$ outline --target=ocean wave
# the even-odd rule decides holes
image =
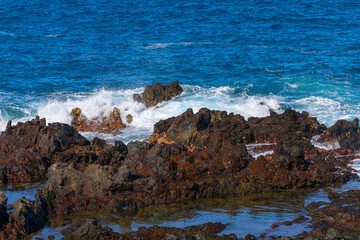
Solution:
[[[153,43],[148,45],[143,48],[146,49],[159,49],[166,48],[173,45],[191,46],[192,45],[206,45],[213,44],[210,42],[185,42],[175,43],[169,42],[171,43]]]
[[[60,34],[47,34],[49,35],[45,35],[44,37],[49,38],[58,38],[56,37],[60,36]]]
[[[46,118],[48,123],[55,122],[60,122],[70,124],[72,119],[71,114],[71,110],[76,107],[82,108],[82,114],[89,119],[93,119],[104,116],[108,116],[115,107],[119,108],[124,122],[127,115],[130,114],[133,116],[133,122],[123,129],[120,135],[116,137],[97,134],[85,134],[89,139],[97,135],[110,141],[114,140],[121,140],[125,142],[137,139],[143,139],[149,136],[153,130],[153,126],[157,121],[179,115],[189,108],[196,112],[201,108],[205,107],[216,110],[225,110],[243,115],[246,119],[253,116],[258,117],[263,117],[269,115],[270,110],[281,111],[280,103],[282,98],[274,95],[263,96],[257,95],[250,96],[244,91],[240,93],[237,88],[233,88],[228,86],[205,88],[198,86],[182,85],[184,92],[179,96],[169,101],[161,103],[156,107],[146,108],[144,104],[133,101],[133,94],[142,92],[145,88],[114,90],[99,89],[88,93],[71,94],[67,93],[52,96],[51,99],[44,100],[32,105],[33,109],[26,112],[27,119],[22,118],[21,121],[29,120],[37,115]],[[6,123],[1,126],[1,130],[5,129]],[[14,119],[15,123],[21,119]]]
[[[3,115],[2,111],[0,109],[0,131],[2,131],[6,128],[7,122]]]
[[[17,36],[13,33],[8,32],[4,31],[0,31],[0,35],[12,37],[13,37]]]
[[[237,88],[226,86],[206,88],[190,85],[182,85],[184,92],[170,101],[161,103],[156,107],[146,108],[144,104],[133,101],[133,94],[142,92],[145,88],[112,90],[100,89],[89,92],[74,94],[64,92],[52,95],[41,101],[29,104],[21,108],[13,109],[17,106],[10,106],[2,109],[0,120],[0,130],[4,130],[8,119],[12,120],[14,124],[19,121],[26,121],[38,115],[46,118],[48,123],[55,122],[60,122],[70,124],[72,119],[71,114],[71,110],[76,107],[81,108],[84,115],[89,119],[93,119],[104,116],[109,116],[114,107],[119,108],[124,122],[127,115],[130,114],[133,116],[133,122],[123,129],[120,135],[116,137],[97,134],[86,134],[89,138],[97,136],[110,140],[122,140],[126,142],[137,139],[142,139],[147,137],[153,132],[153,126],[157,121],[179,115],[189,108],[196,112],[201,108],[205,107],[216,110],[223,110],[242,115],[247,119],[250,117],[264,117],[269,115],[271,110],[278,112],[283,112],[282,107],[294,109],[298,111],[308,111],[310,115],[318,118],[319,122],[330,126],[340,119],[352,120],[360,111],[359,107],[349,105],[346,101],[339,98],[322,97],[318,96],[299,98],[293,98],[270,94],[266,95],[249,94],[253,91],[246,88]],[[17,112],[14,116],[5,111]]]
[[[292,100],[288,102],[291,106],[299,111],[306,111],[310,113],[310,115],[314,116],[318,118],[319,122],[324,123],[328,126],[333,125],[336,121],[340,119],[344,119],[352,121],[355,116],[357,116],[360,111],[359,107],[352,106],[347,103],[341,98],[333,99],[328,97],[312,96],[308,97]]]

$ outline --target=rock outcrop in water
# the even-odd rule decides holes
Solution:
[[[44,161],[43,165],[26,157],[27,162],[15,166],[29,170],[28,166],[37,167],[43,176],[49,164],[54,163],[48,170],[48,180],[33,202],[23,199],[18,205],[14,204],[15,210],[13,215],[9,214],[9,220],[3,229],[10,229],[11,224],[21,225],[17,234],[23,237],[43,225],[47,218],[62,217],[81,211],[103,209],[120,214],[135,214],[139,209],[152,204],[176,202],[202,198],[237,195],[280,189],[290,189],[331,186],[335,183],[343,183],[357,176],[347,170],[346,162],[340,157],[346,153],[354,154],[353,150],[344,148],[328,151],[315,148],[310,141],[313,137],[324,133],[326,127],[304,113],[287,110],[282,114],[273,113],[267,118],[250,118],[247,122],[242,116],[222,111],[214,111],[204,108],[195,114],[191,109],[179,116],[160,121],[154,125],[154,134],[146,141],[141,142],[137,141],[128,143],[116,142],[114,146],[108,144],[103,140],[96,138],[90,142],[79,135],[75,129],[65,124],[52,124],[46,127],[45,120],[36,119],[14,127],[10,125],[0,138],[0,148],[2,156],[11,156],[19,149],[33,152],[35,156]],[[264,150],[270,153],[254,157],[251,152],[255,149],[260,152]],[[92,222],[88,227],[111,235],[107,230],[100,230]],[[8,232],[4,230],[2,234],[16,234]],[[4,162],[7,166],[14,163]]]
[[[178,117],[162,121],[155,125],[155,132],[148,142],[131,142],[126,146],[122,144],[112,150],[117,154],[109,154],[111,160],[101,165],[88,163],[101,163],[101,161],[90,161],[94,152],[85,145],[72,153],[70,149],[56,155],[65,160],[68,152],[70,161],[63,160],[49,169],[47,182],[38,195],[38,201],[46,203],[50,216],[63,216],[82,210],[95,210],[101,208],[118,213],[127,214],[135,213],[138,209],[151,204],[176,202],[201,198],[235,195],[278,189],[292,189],[308,187],[322,187],[345,182],[356,177],[344,167],[338,159],[319,154],[307,139],[319,134],[323,128],[315,119],[290,111],[258,119],[251,126],[241,116],[203,109],[195,114],[190,110]],[[244,142],[258,144],[260,140],[265,142],[274,141],[274,154],[254,158],[250,155]],[[267,128],[274,128],[279,122],[288,127],[276,128],[283,134],[266,132]],[[97,145],[101,145],[101,140],[97,140]],[[265,134],[254,134],[258,131]],[[69,165],[60,162],[73,163]],[[290,119],[288,124],[285,119]]]
[[[1,219],[0,230],[0,239],[19,239],[27,235],[37,231],[41,229],[45,224],[47,220],[47,213],[45,208],[43,208],[42,204],[37,204],[23,197],[23,198],[16,200],[13,204],[14,211],[9,213],[6,212],[7,206],[7,199],[1,191],[0,193],[0,215]]]
[[[119,130],[126,127],[126,126],[122,121],[119,109],[115,107],[111,113],[109,117],[100,117],[97,119],[90,120],[86,118],[86,117],[82,115],[82,110],[79,108],[74,108],[71,113],[73,119],[71,125],[79,131],[84,132],[96,132],[109,134],[110,133],[115,135],[120,133]],[[130,116],[127,117],[129,124],[132,120],[131,114]]]
[[[178,81],[176,81],[168,85],[163,85],[159,83],[156,83],[152,85],[146,86],[146,87],[143,93],[139,94],[134,94],[133,97],[134,101],[140,102],[145,104],[147,108],[148,107],[153,107],[162,102],[167,101],[176,96],[180,95],[183,91],[182,87],[179,85]]]
[[[88,219],[61,231],[65,240],[92,239],[120,239],[135,240],[139,239],[146,240],[186,240],[184,239],[195,240],[205,239],[238,240],[234,235],[230,236],[215,236],[225,229],[226,225],[219,223],[208,223],[197,226],[193,226],[182,229],[167,227],[159,227],[155,226],[147,229],[143,227],[135,232],[121,233],[115,233],[109,228],[98,225],[96,219]]]
[[[351,190],[341,193],[337,193],[331,190],[328,195],[330,202],[313,202],[307,205],[306,208],[311,218],[311,226],[312,230],[298,235],[295,239],[359,239],[360,233],[360,190]]]
[[[360,148],[360,136],[359,119],[355,118],[353,122],[350,122],[346,120],[339,120],[331,127],[325,132],[321,135],[318,141],[321,142],[333,142],[335,141],[339,143],[340,147],[341,147],[354,150],[359,150]]]
[[[233,144],[246,143],[244,144],[257,143],[275,143],[280,140],[288,137],[294,135],[299,139],[304,138],[308,139],[323,132],[327,127],[319,123],[315,118],[311,117],[305,112],[301,113],[288,109],[282,114],[278,114],[272,111],[270,117],[258,118],[249,118],[247,122],[241,115],[230,113],[229,115],[224,111],[212,111],[206,108],[201,108],[198,113],[194,114],[190,108],[186,112],[179,116],[160,121],[154,125],[154,129],[155,137],[162,137],[166,139],[170,142],[175,142],[176,144],[193,145],[196,147],[207,146],[210,144],[214,146],[226,138]]]

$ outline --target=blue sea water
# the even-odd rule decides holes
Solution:
[[[360,114],[360,4],[359,0],[327,1],[267,1],[263,0],[245,1],[183,1],[169,2],[153,0],[123,1],[97,0],[83,1],[20,1],[0,0],[0,129],[4,130],[7,120],[15,122],[31,119],[37,114],[51,122],[57,121],[69,123],[71,109],[77,106],[83,108],[84,114],[91,118],[108,113],[115,105],[125,114],[130,113],[134,115],[134,122],[119,138],[126,141],[145,137],[151,133],[153,125],[157,120],[179,114],[191,106],[195,110],[204,107],[232,111],[246,116],[267,116],[270,109],[279,110],[286,108],[308,111],[322,122],[330,126],[339,118],[352,119]],[[155,109],[147,109],[132,101],[132,93],[141,91],[147,85],[158,82],[167,84],[177,80],[187,89],[183,95]]]
[[[246,116],[267,116],[271,109],[281,112],[284,108],[292,108],[301,111],[305,110],[329,126],[341,118],[351,120],[360,115],[360,0],[319,1],[295,0],[212,1],[208,0],[178,1],[139,0],[127,1],[96,0],[80,1],[0,0],[0,131],[5,129],[7,120],[15,122],[28,120],[38,115],[46,118],[48,122],[71,122],[71,108],[80,107],[89,119],[109,114],[115,105],[120,109],[123,117],[130,113],[135,119],[117,138],[126,142],[148,137],[156,121],[179,114],[191,107],[196,111],[202,107],[235,112]],[[182,95],[155,108],[148,108],[132,100],[132,94],[142,92],[145,86],[157,82],[167,84],[179,80],[185,91]],[[111,141],[114,136],[97,134]],[[91,139],[95,134],[84,134]],[[266,221],[260,216],[258,221]]]

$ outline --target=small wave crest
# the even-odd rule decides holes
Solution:
[[[166,48],[170,46],[177,45],[177,46],[181,45],[183,46],[200,45],[206,45],[213,44],[210,42],[185,42],[175,43],[169,42],[171,43],[153,43],[149,44],[143,48],[146,49],[150,50],[153,49],[161,49]]]
[[[4,31],[0,31],[0,35],[12,37],[13,37],[17,36],[13,33],[8,32]]]
[[[312,96],[310,97],[302,98],[289,101],[289,104],[295,109],[301,111],[303,110],[311,113],[309,114],[318,118],[319,122],[327,124],[329,126],[333,125],[337,120],[342,119],[352,120],[356,116],[360,109],[358,107],[350,105],[340,98],[334,99],[328,97]]]
[[[156,107],[146,108],[144,104],[133,101],[133,94],[142,92],[144,88],[121,90],[112,91],[103,89],[95,91],[91,93],[72,96],[67,96],[66,100],[53,99],[40,103],[38,109],[37,114],[41,117],[45,117],[48,122],[61,122],[70,124],[72,119],[71,114],[71,110],[76,107],[82,108],[82,114],[89,119],[93,119],[104,116],[108,116],[115,106],[119,108],[124,122],[127,114],[133,115],[133,122],[126,127],[119,136],[119,140],[127,142],[136,139],[142,139],[147,137],[153,132],[153,126],[157,121],[182,114],[187,109],[191,107],[195,113],[201,108],[205,107],[216,110],[225,110],[243,115],[246,119],[253,116],[258,117],[263,117],[269,115],[270,109],[280,111],[280,104],[278,96],[248,96],[245,91],[238,95],[235,88],[227,87],[220,87],[204,88],[196,86],[183,85],[184,91],[180,96],[176,97],[170,101],[161,103]],[[87,134],[89,138],[95,135]],[[105,135],[100,137],[106,138]]]
[[[0,109],[0,131],[2,131],[6,128],[7,122],[3,115],[2,111]]]

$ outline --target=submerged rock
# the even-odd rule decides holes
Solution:
[[[167,101],[176,96],[180,95],[183,91],[182,87],[179,85],[178,81],[176,81],[168,85],[163,85],[159,83],[156,83],[152,85],[147,86],[142,94],[134,94],[133,97],[134,101],[145,103],[146,107],[153,107],[162,102]]]
[[[113,135],[119,134],[119,130],[126,127],[126,126],[122,121],[120,114],[120,110],[117,108],[115,106],[109,117],[100,117],[96,119],[90,120],[81,114],[82,113],[81,109],[77,108],[74,108],[71,113],[73,117],[73,119],[71,125],[79,131],[85,132],[89,132],[110,133],[115,134]]]
[[[311,223],[312,230],[308,233],[301,234],[299,237],[322,239],[358,239],[360,235],[360,190],[350,190],[342,193],[329,192],[330,203],[324,202],[314,202],[309,204],[306,208],[309,212],[309,214],[312,218]]]
[[[115,233],[109,228],[100,226],[95,219],[88,219],[63,230],[61,231],[64,236],[64,240],[93,239],[122,239],[135,240],[139,239],[146,240],[159,240],[163,239],[172,240],[192,240],[209,239],[236,240],[238,239],[234,236],[225,235],[220,237],[216,235],[225,229],[226,225],[219,223],[207,223],[197,226],[193,226],[182,229],[170,227],[160,227],[156,226],[149,228],[140,228],[135,232],[121,233]]]

